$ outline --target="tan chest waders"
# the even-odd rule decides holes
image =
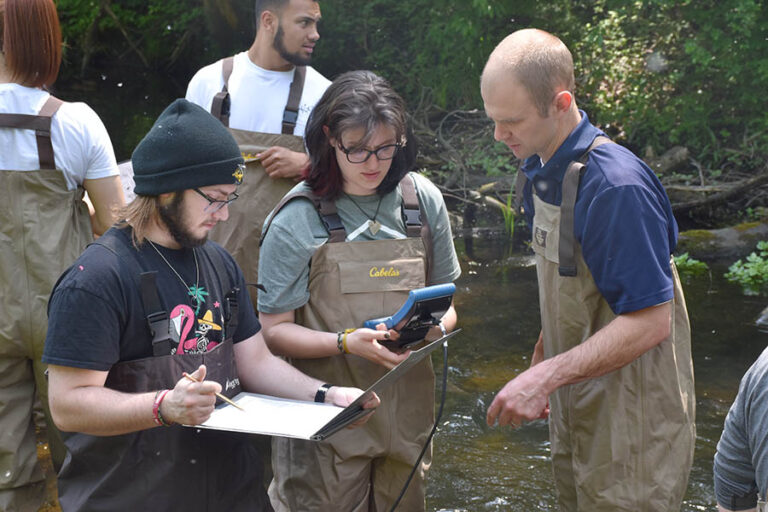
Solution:
[[[549,421],[552,458],[560,511],[597,512],[679,510],[687,485],[695,441],[695,407],[693,373],[690,351],[690,328],[684,298],[675,266],[670,258],[670,269],[674,282],[670,334],[667,339],[625,367],[601,377],[562,387],[551,395]],[[533,223],[532,244],[536,257],[545,358],[549,358],[575,347],[608,324],[616,317],[599,291],[585,262],[573,231],[574,207],[583,163],[573,162],[564,176],[561,207],[551,205],[534,196],[535,214]]]
[[[0,451],[0,510],[36,510],[43,498],[42,475],[37,459],[35,433],[32,413],[36,390],[47,416],[49,442],[54,462],[57,466],[63,461],[64,447],[50,417],[47,405],[47,384],[41,359],[47,326],[46,310],[51,289],[61,273],[73,262],[92,239],[92,230],[87,205],[82,201],[84,189],[68,190],[64,174],[55,168],[54,152],[50,136],[51,119],[62,103],[51,96],[37,115],[0,114],[0,129],[35,129],[40,169],[35,171],[0,170],[0,306],[4,319],[0,327]]]
[[[380,396],[382,404],[364,427],[341,431],[323,443],[283,438],[273,439],[273,463],[274,479],[268,493],[277,511],[320,510],[369,511],[387,510],[396,499],[421,450],[434,422],[434,376],[430,359],[426,359]],[[401,306],[410,290],[426,285],[428,250],[431,240],[427,224],[419,222],[418,201],[411,176],[406,176],[401,182],[406,220],[408,238],[353,242],[344,242],[346,235],[333,203],[317,201],[316,205],[330,233],[329,241],[315,253],[311,260],[309,280],[310,301],[296,312],[296,323],[318,331],[335,332],[362,325],[365,320],[391,314]],[[313,359],[291,359],[293,365],[309,375],[336,385],[366,388],[386,372],[386,368],[354,355],[341,354],[330,357]],[[417,511],[425,508],[425,473],[431,462],[431,450],[428,450],[401,503],[401,510]],[[374,272],[383,267],[391,272]]]
[[[230,128],[231,133],[238,144],[246,164],[245,176],[242,184],[238,188],[239,200],[229,210],[229,218],[227,222],[218,224],[210,233],[210,238],[219,243],[230,252],[243,271],[246,282],[250,284],[257,284],[257,278],[259,255],[259,242],[263,223],[266,217],[283,197],[297,183],[291,179],[282,178],[274,179],[269,177],[256,155],[273,146],[281,146],[295,152],[305,152],[303,138],[293,135],[306,72],[306,67],[298,66],[295,71],[283,117],[282,133],[278,134],[255,132]],[[223,90],[215,96],[212,104],[211,113],[229,127],[230,101],[228,86],[234,59],[230,57],[222,61],[222,71],[225,85]],[[254,306],[256,303],[256,287],[250,286],[249,290]]]

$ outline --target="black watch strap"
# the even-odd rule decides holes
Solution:
[[[321,403],[325,402],[327,392],[333,385],[327,383],[323,383],[318,389],[314,398],[314,402]]]

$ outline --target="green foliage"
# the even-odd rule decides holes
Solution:
[[[512,241],[514,237],[516,214],[513,206],[514,188],[508,192],[506,203],[506,208],[502,211],[504,219],[504,223],[505,231],[508,235],[509,240]]]
[[[91,65],[94,58],[104,58],[116,64],[117,60],[130,67],[141,67],[153,69],[168,69],[180,66],[185,75],[223,55],[250,43],[252,30],[247,6],[252,10],[251,0],[130,0],[58,0],[57,4],[66,48],[64,74],[80,71],[79,65]],[[232,18],[231,12],[237,9],[243,17]]]
[[[754,252],[747,256],[746,261],[738,260],[730,266],[728,272],[724,275],[729,281],[740,284],[743,290],[746,295],[768,295],[768,241],[760,241],[757,245],[758,253]]]
[[[577,67],[579,87],[587,109],[598,122],[621,140],[640,149],[649,145],[661,151],[674,144],[687,145],[699,161],[721,164],[729,157],[723,148],[740,146],[742,137],[767,129],[768,123],[759,104],[763,101],[755,92],[765,83],[768,64],[765,48],[765,32],[768,21],[768,11],[761,0],[688,1],[658,0],[628,2],[597,0],[593,7],[593,15],[584,25],[574,24],[583,35],[567,30]]]
[[[430,101],[443,108],[461,107],[479,104],[479,77],[488,55],[499,40],[491,34],[504,34],[510,30],[509,20],[515,11],[513,2],[494,0],[413,0],[406,2],[393,2],[389,0],[373,0],[362,2],[343,0],[326,0],[321,3],[323,14],[320,47],[316,57],[317,66],[330,76],[352,69],[364,68],[373,70],[388,78],[396,89],[414,106],[427,95]]]
[[[348,69],[371,68],[386,76],[414,108],[428,101],[447,109],[482,107],[477,81],[490,51],[505,35],[524,27],[536,26],[559,35],[573,52],[577,78],[577,96],[583,109],[614,138],[639,152],[649,145],[659,154],[675,144],[686,145],[713,177],[731,168],[759,169],[768,149],[768,119],[760,92],[768,79],[768,54],[765,50],[768,9],[765,0],[682,0],[553,0],[549,2],[474,0],[413,0],[409,2],[323,0],[324,24],[317,64],[332,76]],[[727,149],[749,146],[750,155]]]
[[[707,264],[694,258],[690,257],[688,251],[682,254],[674,256],[674,261],[680,275],[686,278],[690,278],[702,275],[707,273],[709,269]]]
[[[674,144],[686,145],[711,178],[737,167],[741,169],[762,169],[768,148],[768,112],[761,92],[768,81],[768,54],[765,50],[768,25],[768,0],[553,0],[546,2],[525,2],[521,0],[411,0],[403,3],[390,0],[322,0],[321,37],[313,65],[330,78],[350,69],[371,69],[387,77],[415,111],[428,104],[447,110],[482,108],[478,80],[489,53],[504,36],[520,28],[539,27],[558,35],[572,51],[576,68],[578,101],[594,122],[639,153],[649,145],[659,154]],[[253,0],[58,0],[67,49],[63,75],[80,73],[80,66],[110,66],[128,69],[151,69],[178,83],[178,97],[190,76],[203,65],[247,47],[253,39]]]
[[[466,168],[474,172],[492,177],[498,177],[515,173],[517,168],[516,161],[508,148],[502,144],[495,144],[489,147],[483,145],[477,146],[468,145],[458,148],[457,150],[461,156],[461,164]],[[449,161],[447,166],[449,170],[455,169],[458,165]]]

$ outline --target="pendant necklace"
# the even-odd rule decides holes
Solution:
[[[147,239],[147,240],[161,258],[168,266],[184,286],[187,291],[187,294],[191,296],[195,303],[196,308],[195,313],[197,315],[199,311],[202,297],[200,296],[206,292],[201,292],[199,286],[199,268],[195,248],[192,249],[195,265],[196,280],[194,288],[189,287],[184,280],[176,270],[159,250],[151,240]]]
[[[344,195],[364,214],[367,219],[368,228],[372,235],[376,235],[376,234],[381,228],[381,223],[376,220],[383,197],[380,194],[375,213],[371,219],[368,214],[350,195],[345,192],[344,191]]]

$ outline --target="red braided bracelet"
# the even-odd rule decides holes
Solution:
[[[165,420],[162,415],[160,411],[160,406],[163,400],[167,394],[170,390],[166,389],[164,390],[160,390],[156,393],[153,406],[153,419],[158,426],[163,426],[168,427],[174,424]]]

